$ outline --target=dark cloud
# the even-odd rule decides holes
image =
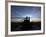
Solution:
[[[22,17],[29,16],[33,18],[35,18],[33,17],[37,18],[41,17],[41,7],[29,6],[11,6],[11,16],[14,17]]]

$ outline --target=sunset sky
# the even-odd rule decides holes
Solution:
[[[35,20],[39,21],[41,16],[41,7],[31,6],[11,6],[11,17],[24,17],[28,16],[29,17],[33,20]],[[16,21],[16,19],[11,19],[14,21]],[[19,20],[20,20],[20,19],[19,18]]]

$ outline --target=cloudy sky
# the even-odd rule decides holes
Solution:
[[[34,18],[38,18],[37,19],[41,17],[41,7],[31,6],[11,6],[11,17],[24,17],[28,16],[34,19]]]

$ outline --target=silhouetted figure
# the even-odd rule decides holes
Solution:
[[[25,18],[23,23],[22,26],[23,26],[22,29],[25,30],[31,30],[32,29],[31,26],[32,24],[30,22],[30,17],[26,16],[26,18]]]
[[[24,23],[30,23],[30,17],[26,16],[25,20],[24,18]]]

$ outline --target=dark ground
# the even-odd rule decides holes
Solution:
[[[28,23],[22,22],[21,23],[19,22],[15,23],[17,22],[11,22],[11,31],[23,31],[34,30],[40,30],[41,28],[41,22],[32,22]]]

